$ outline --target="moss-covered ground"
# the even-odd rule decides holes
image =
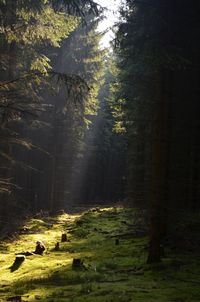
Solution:
[[[171,248],[166,248],[162,263],[150,266],[146,264],[148,242],[145,233],[145,229],[141,229],[137,211],[132,209],[112,208],[101,209],[95,208],[81,214],[71,215],[65,214],[55,217],[49,217],[38,219],[30,219],[22,229],[18,239],[13,242],[0,242],[0,301],[26,301],[33,302],[37,301],[52,302],[135,302],[143,301],[150,302],[189,302],[200,301],[200,258],[197,252],[183,250],[174,252]],[[43,256],[36,255],[27,256],[20,266],[16,268],[12,266],[15,259],[15,254],[34,250],[37,239],[43,241],[47,249]],[[62,233],[67,233],[68,241],[60,244],[60,251],[54,251],[55,242],[60,242]],[[77,268],[72,267],[73,259],[80,259],[84,263]]]

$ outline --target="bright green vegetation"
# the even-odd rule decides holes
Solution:
[[[32,219],[26,223],[25,233],[20,235],[19,239],[12,243],[0,242],[0,262],[1,266],[0,279],[0,301],[7,301],[7,297],[22,296],[22,301],[66,302],[70,301],[83,302],[107,302],[137,302],[141,301],[156,302],[187,302],[200,301],[200,259],[197,255],[184,252],[174,255],[170,249],[166,249],[166,256],[161,264],[151,266],[146,264],[147,250],[147,238],[143,235],[145,230],[141,223],[141,219],[135,209],[111,208],[102,209],[96,208],[80,214],[72,215],[64,214],[59,216],[39,219]],[[48,249],[44,256],[28,256],[18,269],[12,272],[10,268],[15,260],[15,253],[34,250],[36,240],[42,240]],[[69,242],[60,243],[60,251],[54,251],[55,242],[60,241],[62,232],[67,232]],[[83,260],[83,266],[77,269],[72,269],[73,258],[79,258]],[[119,239],[119,244],[116,244],[116,239]]]

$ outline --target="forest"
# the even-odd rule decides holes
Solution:
[[[108,47],[101,42],[108,29],[100,32],[99,27],[108,8],[103,0],[0,0],[0,227],[0,301],[85,302],[194,302],[200,302],[200,108],[199,100],[200,88],[198,77],[200,66],[200,2],[196,0],[119,0],[118,17],[112,29],[114,36]]]

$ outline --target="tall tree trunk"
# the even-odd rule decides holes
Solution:
[[[153,128],[152,164],[152,185],[151,206],[152,212],[150,230],[150,239],[149,252],[147,262],[149,263],[153,263],[161,261],[161,243],[163,238],[166,234],[167,224],[167,207],[168,183],[167,175],[168,177],[169,143],[169,126],[170,104],[172,85],[172,73],[169,67],[161,62],[159,70],[157,71],[156,90],[156,97],[155,114]],[[160,14],[160,30],[158,33],[158,50],[160,53],[160,47],[171,47],[172,28],[173,24],[172,20],[173,4],[172,0],[165,1],[165,5],[156,0],[159,14]]]
[[[155,110],[155,115],[153,129],[153,136],[152,159],[152,187],[151,206],[152,212],[151,216],[150,233],[150,241],[148,258],[147,263],[159,262],[161,259],[161,255],[160,250],[161,240],[166,230],[166,209],[165,205],[166,199],[166,186],[167,182],[166,178],[167,172],[167,128],[168,106],[168,99],[164,90],[163,83],[163,71],[158,74],[157,85],[157,102]]]

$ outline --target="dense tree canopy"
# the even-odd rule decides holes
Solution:
[[[37,210],[38,194],[40,180],[36,172],[45,179],[47,186],[55,186],[52,174],[54,167],[48,171],[48,175],[43,174],[45,169],[39,163],[44,156],[48,166],[51,155],[55,157],[60,148],[52,150],[51,144],[55,143],[54,136],[63,135],[66,130],[64,138],[67,143],[66,133],[70,137],[72,145],[70,152],[75,156],[74,149],[76,145],[76,152],[87,123],[87,116],[96,112],[96,97],[98,93],[98,80],[100,76],[101,63],[98,57],[98,38],[92,41],[97,22],[97,5],[92,1],[65,1],[39,1],[32,3],[31,1],[1,1],[0,5],[2,21],[1,25],[1,69],[0,73],[1,81],[0,91],[1,95],[1,144],[3,148],[1,152],[1,191],[11,193],[16,190],[19,195],[18,199],[23,199],[25,203],[30,204]],[[44,186],[43,191],[43,207],[53,203],[53,192],[52,190],[50,200],[45,202],[47,192]],[[81,50],[75,46],[86,40],[89,34],[91,47],[87,48],[89,44],[82,45]],[[24,147],[34,150],[27,152],[20,147]],[[61,134],[57,127],[64,127]],[[80,23],[83,15],[85,24]],[[21,170],[22,166],[27,172]],[[16,199],[13,195],[10,199]],[[37,137],[40,132],[41,136]],[[62,191],[66,190],[62,187]]]

